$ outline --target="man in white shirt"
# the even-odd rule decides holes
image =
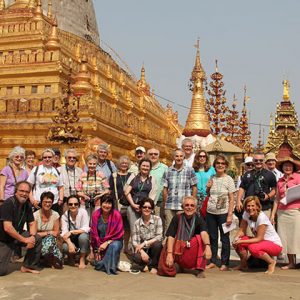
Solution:
[[[186,138],[182,141],[182,145],[181,147],[183,151],[185,156],[184,163],[185,166],[192,167],[193,165],[195,154],[193,150],[193,143],[191,139],[190,138]]]
[[[276,167],[276,163],[277,161],[276,157],[274,153],[270,152],[271,153],[266,154],[265,160],[266,158],[265,165],[266,163],[266,168],[270,171],[276,176],[276,180],[278,181],[283,175]]]

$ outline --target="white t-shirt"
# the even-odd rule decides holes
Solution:
[[[35,187],[33,191],[33,195],[34,199],[40,202],[40,197],[43,192],[49,191],[53,193],[54,195],[54,204],[58,202],[59,193],[58,191],[58,187],[63,186],[63,183],[61,177],[56,169],[57,168],[52,167],[48,168],[42,165],[41,165],[34,167],[29,176],[27,180],[27,181],[33,185],[35,184]],[[35,171],[38,167],[38,171],[36,175],[36,180],[35,177]]]
[[[242,218],[247,222],[254,236],[258,235],[257,234],[258,227],[261,225],[267,225],[266,227],[266,231],[264,236],[264,240],[267,240],[273,242],[278,245],[282,247],[282,244],[279,236],[275,230],[268,217],[262,212],[260,212],[256,222],[250,219],[249,213],[245,211]]]
[[[211,178],[213,182],[212,186],[210,190],[210,196],[208,202],[207,208],[207,212],[215,215],[224,214],[228,213],[229,203],[229,196],[228,198],[229,193],[234,193],[235,191],[235,185],[233,180],[230,176],[226,174],[225,176],[220,177],[214,176]]]

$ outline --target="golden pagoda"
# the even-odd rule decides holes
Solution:
[[[192,101],[190,111],[186,123],[185,127],[182,134],[187,137],[191,137],[196,135],[200,137],[207,137],[211,132],[209,120],[208,115],[206,111],[206,99],[204,95],[204,83],[206,80],[206,75],[200,61],[199,38],[196,46],[197,50],[195,64],[192,73],[190,81],[190,89],[192,92]]]
[[[300,132],[297,114],[294,105],[290,100],[289,90],[290,86],[288,80],[283,80],[283,97],[281,102],[277,105],[275,117],[275,124],[273,124],[273,118],[271,114],[271,116],[269,133],[267,143],[265,149],[266,152],[274,152],[278,158],[283,157],[289,156],[299,160],[300,158]]]
[[[97,44],[98,35],[88,27],[90,34],[85,34],[82,28],[77,32],[82,32],[80,36],[66,30],[76,25],[82,12],[72,5],[71,9],[60,10],[63,1],[47,1],[47,7],[45,1],[19,0],[0,1],[0,158],[0,168],[4,165],[8,154],[14,146],[20,145],[27,149],[35,150],[39,155],[44,147],[60,147],[60,143],[47,140],[48,132],[54,125],[53,121],[60,107],[69,82],[74,96],[78,98],[78,124],[86,140],[98,137],[110,144],[114,159],[123,154],[132,156],[137,145],[142,145],[147,148],[154,147],[159,149],[163,158],[169,158],[171,149],[176,148],[176,139],[181,133],[177,114],[170,108],[164,109],[149,91],[150,87],[145,81],[145,70],[142,70],[142,78],[138,82],[116,63],[114,59]],[[76,146],[80,152],[85,148],[85,143],[81,142]],[[90,1],[76,1],[81,5],[92,5]],[[67,19],[63,17],[62,10],[69,14]],[[56,21],[56,12],[61,13]]]

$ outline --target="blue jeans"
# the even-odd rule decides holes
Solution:
[[[117,268],[119,261],[120,257],[120,253],[123,246],[123,241],[121,240],[115,240],[109,245],[108,246],[104,256],[103,259],[95,262],[95,270],[102,271],[106,272],[109,275],[113,274],[116,275],[117,273]]]
[[[230,243],[229,232],[225,234],[224,233],[222,228],[222,224],[227,222],[226,221],[228,213],[218,215],[207,213],[206,217],[206,221],[208,229],[208,231],[210,239],[212,254],[211,262],[215,264],[217,264],[218,241],[219,235],[219,231],[220,231],[222,247],[221,254],[221,265],[225,265],[227,266],[229,265],[230,253]]]

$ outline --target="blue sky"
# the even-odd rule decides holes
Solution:
[[[282,98],[282,82],[285,78],[289,80],[291,87],[290,91],[291,99],[296,105],[297,112],[300,113],[300,58],[300,20],[299,16],[300,6],[300,1],[294,0],[254,0],[250,1],[236,0],[217,0],[213,1],[193,0],[182,1],[176,0],[154,0],[150,1],[136,0],[105,1],[98,0],[94,2],[103,48],[107,49],[105,43],[115,50],[122,59],[129,67],[136,77],[140,77],[140,70],[143,63],[146,69],[146,79],[155,93],[175,102],[173,109],[179,111],[179,122],[184,126],[189,110],[176,104],[190,107],[191,93],[188,89],[188,83],[194,63],[196,50],[194,46],[198,36],[200,40],[200,49],[201,61],[208,78],[215,70],[215,59],[218,59],[219,71],[224,75],[223,80],[225,85],[227,101],[231,104],[234,93],[238,99],[238,107],[241,108],[243,96],[243,85],[247,84],[247,93],[250,98],[248,105],[251,123],[260,123],[268,125],[270,113],[275,113],[276,105]],[[250,126],[256,144],[259,127],[255,125]],[[265,127],[265,140],[268,132],[268,127]],[[167,102],[158,98],[165,107]]]

